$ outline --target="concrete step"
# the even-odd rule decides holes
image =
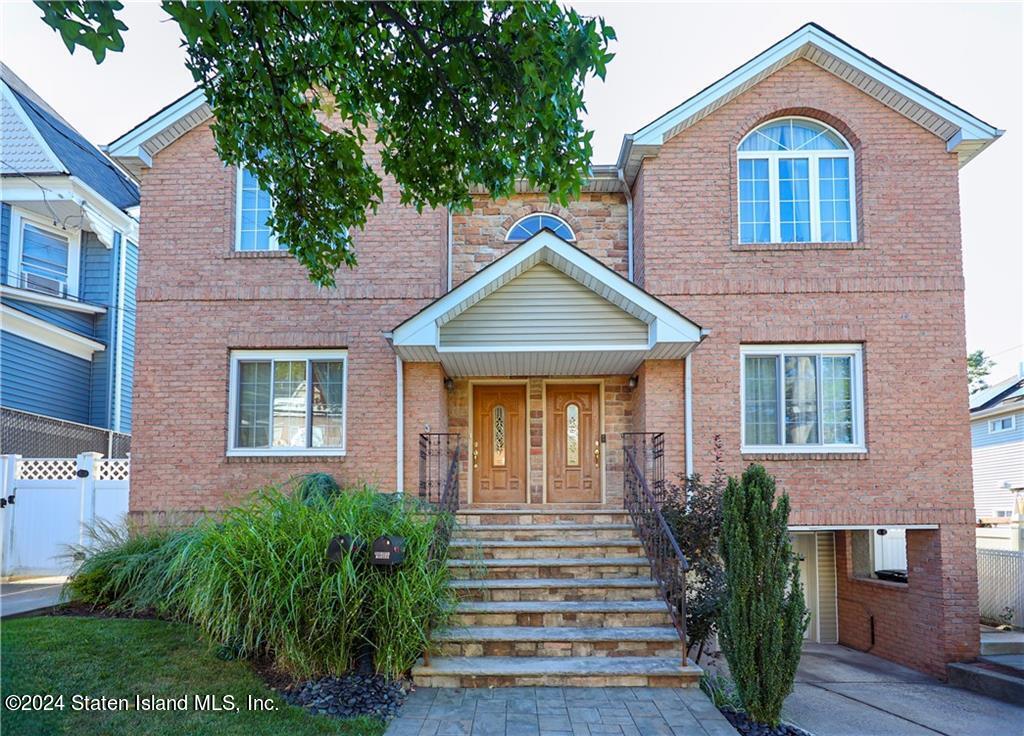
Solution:
[[[1016,704],[1024,703],[1024,675],[1018,671],[982,661],[971,663],[947,663],[947,677],[950,684],[988,696]]]
[[[1014,631],[981,632],[980,653],[983,655],[1024,654],[1024,632]]]
[[[606,558],[577,558],[494,559],[449,559],[447,563],[454,579],[459,580],[487,578],[491,579],[590,578],[625,578],[650,577],[650,566],[645,557]]]
[[[521,526],[539,524],[630,524],[628,513],[621,509],[603,509],[575,510],[558,507],[547,508],[529,507],[515,509],[471,508],[458,511],[456,518],[459,525],[465,527],[484,524],[517,525]]]
[[[452,580],[451,585],[462,600],[489,601],[578,601],[601,600],[648,600],[657,596],[658,584],[649,578],[574,579],[543,578],[539,579],[512,579]]]
[[[532,657],[635,656],[664,657],[681,656],[682,652],[680,639],[675,628],[662,626],[605,628],[601,627],[549,627],[501,626],[457,627],[433,633],[433,640],[440,643],[439,656],[501,656]]]
[[[511,541],[499,540],[453,540],[449,546],[449,557],[456,559],[493,559],[497,560],[551,558],[634,558],[642,556],[643,549],[638,539],[627,539],[609,540],[515,540]]]
[[[597,628],[671,626],[672,621],[665,603],[659,599],[643,601],[465,601],[458,603],[452,616],[452,626],[517,627],[572,627]]]
[[[499,687],[522,686],[607,687],[697,687],[702,669],[690,663],[684,666],[680,657],[433,657],[428,667],[422,661],[413,668],[413,681],[419,687]]]
[[[491,540],[503,540],[508,541],[523,540],[590,539],[612,539],[631,538],[635,536],[634,527],[630,524],[581,524],[560,523],[556,524],[536,524],[524,526],[519,524],[483,524],[458,527],[454,539]]]

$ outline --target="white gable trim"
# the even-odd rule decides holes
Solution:
[[[179,137],[193,128],[212,117],[212,111],[208,104],[203,90],[197,87],[144,121],[103,148],[105,152],[137,176],[141,170],[152,166],[152,157]]]
[[[15,113],[32,136],[34,140],[49,160],[55,172],[68,172],[62,161],[58,158],[25,111],[17,95],[12,92],[5,81],[0,87],[4,97],[11,105]],[[26,172],[30,173],[42,173],[40,172]]]
[[[394,329],[390,336],[396,352],[403,360],[417,362],[442,362],[447,368],[460,373],[472,365],[503,366],[509,374],[520,375],[530,371],[551,372],[551,366],[582,365],[607,368],[614,373],[629,371],[646,358],[681,358],[696,346],[708,332],[587,254],[547,230],[543,230],[467,280]],[[545,262],[649,326],[646,344],[629,345],[573,344],[560,345],[542,344],[480,346],[442,346],[439,329],[451,320],[532,267]]]
[[[620,153],[620,164],[634,163],[632,174],[638,165],[630,148],[637,145],[645,155],[656,155],[657,147],[782,67],[799,58],[804,58],[847,81],[947,141],[947,150],[959,152],[961,166],[1004,132],[997,129],[895,72],[814,24],[808,24],[627,138]]]
[[[0,326],[4,332],[14,334],[85,360],[91,360],[93,352],[105,350],[104,344],[1,304],[0,305]]]

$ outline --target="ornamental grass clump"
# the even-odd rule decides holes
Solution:
[[[274,487],[257,493],[250,502],[227,512],[221,519],[201,522],[171,569],[177,580],[175,596],[181,602],[183,616],[200,627],[212,640],[223,643],[243,657],[270,656],[279,669],[303,678],[351,670],[358,652],[370,649],[376,671],[395,678],[409,669],[428,645],[430,627],[443,622],[451,601],[446,564],[427,559],[436,516],[417,513],[415,502],[398,497],[386,497],[366,487],[337,494],[290,494]],[[383,534],[402,536],[406,544],[404,564],[392,570],[370,566],[367,548],[332,563],[325,554],[331,539],[344,533],[369,542]]]
[[[775,503],[775,481],[761,465],[750,465],[739,481],[731,477],[724,493],[721,553],[724,562],[727,594],[719,625],[721,643],[737,693],[745,711],[752,720],[775,727],[779,725],[783,701],[791,691],[800,657],[804,631],[809,619],[799,575],[798,560],[791,547],[788,530],[789,498],[783,493]]]

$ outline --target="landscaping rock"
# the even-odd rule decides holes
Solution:
[[[721,712],[738,732],[744,736],[813,736],[812,734],[791,724],[783,723],[776,727],[751,721],[746,714],[729,708],[720,708]]]
[[[400,681],[391,681],[381,676],[365,674],[349,674],[338,677],[329,677],[298,683],[283,691],[283,697],[288,703],[302,707],[315,714],[329,715],[340,718],[349,718],[359,716],[369,716],[388,720],[396,715],[407,694],[406,686]]]

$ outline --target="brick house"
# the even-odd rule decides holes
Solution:
[[[215,509],[254,487],[314,469],[411,493],[418,487],[420,433],[459,433],[464,449],[462,493],[469,523],[544,524],[576,511],[588,522],[623,522],[624,432],[663,433],[665,476],[711,470],[713,436],[720,435],[729,473],[762,462],[792,498],[791,522],[813,616],[808,639],[842,643],[944,677],[945,664],[977,655],[978,633],[957,171],[1002,133],[813,24],[807,25],[624,140],[617,163],[595,167],[579,199],[562,208],[528,189],[496,202],[481,190],[471,212],[416,211],[401,206],[396,183],[385,178],[383,204],[356,239],[360,266],[337,274],[337,288],[319,291],[261,223],[271,204],[246,172],[225,167],[214,154],[210,110],[199,91],[184,96],[110,145],[109,153],[141,178],[143,225],[138,315],[132,508],[136,512],[193,512]],[[874,575],[872,529],[905,529],[908,583],[887,582]],[[540,578],[588,578],[566,565]],[[467,681],[453,668],[435,684]],[[928,421],[908,421],[907,405]]]

